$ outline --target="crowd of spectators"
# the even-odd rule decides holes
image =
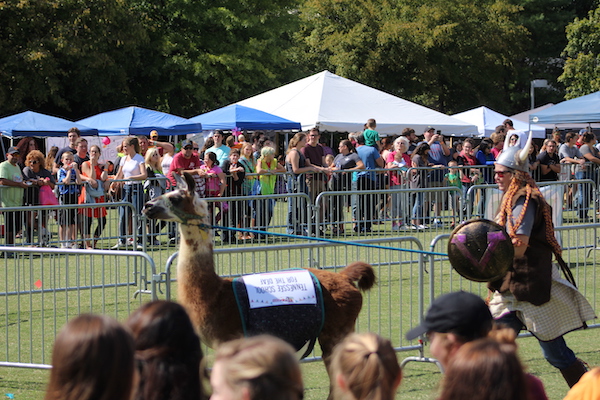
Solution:
[[[485,191],[469,190],[473,185],[495,184],[491,167],[505,145],[518,145],[523,136],[513,129],[509,119],[490,136],[478,142],[470,138],[452,143],[433,127],[426,127],[420,140],[414,129],[405,128],[399,136],[380,137],[375,119],[365,122],[364,131],[350,133],[333,152],[317,128],[298,133],[290,139],[285,154],[262,132],[256,132],[247,138],[240,134],[227,136],[222,130],[214,131],[201,148],[194,141],[184,140],[176,146],[160,140],[155,130],[147,136],[127,137],[118,148],[119,157],[113,161],[103,159],[99,146],[88,147],[88,143],[75,127],[67,133],[68,145],[62,148],[51,147],[46,157],[40,152],[35,138],[25,138],[7,152],[6,161],[0,164],[3,207],[14,207],[59,204],[74,206],[56,213],[61,247],[94,249],[106,226],[106,207],[82,207],[86,204],[125,201],[134,207],[119,207],[118,239],[113,248],[142,248],[143,243],[140,213],[145,202],[171,189],[176,184],[172,174],[191,173],[196,181],[196,189],[201,198],[250,197],[244,201],[211,202],[211,223],[236,229],[217,232],[223,243],[265,239],[272,222],[276,203],[274,198],[261,198],[274,194],[300,194],[288,198],[287,232],[294,235],[323,234],[327,228],[334,235],[345,234],[345,214],[350,213],[354,232],[370,233],[375,225],[390,220],[392,230],[408,229],[421,230],[456,225],[460,216],[482,215],[486,202]],[[597,179],[596,169],[589,164],[600,164],[595,135],[584,130],[567,133],[562,144],[560,134],[545,140],[539,152],[533,145],[530,155],[530,171],[535,180]],[[38,246],[48,245],[48,212],[24,212],[5,213],[6,244],[13,244],[15,237],[23,236],[26,243]],[[587,221],[592,192],[589,183],[568,187],[567,201],[576,208],[581,221]],[[324,191],[346,192],[410,188],[412,193],[340,195],[321,202],[309,222],[307,209]],[[146,226],[147,244],[160,245],[159,233],[168,225],[168,244],[175,244],[177,235],[175,225],[158,222]],[[449,187],[453,190],[425,192],[421,189]],[[56,193],[56,201],[47,195],[49,191]]]

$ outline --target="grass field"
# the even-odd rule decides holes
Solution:
[[[292,267],[309,267],[338,268],[358,259],[372,263],[376,269],[377,286],[365,295],[365,303],[357,324],[358,331],[374,331],[391,339],[395,347],[415,345],[403,339],[403,334],[418,322],[420,314],[419,303],[422,296],[426,309],[430,298],[446,292],[463,289],[486,297],[484,285],[466,281],[453,272],[443,256],[427,258],[423,268],[419,268],[419,254],[398,249],[418,250],[420,243],[426,251],[437,236],[436,252],[444,253],[449,228],[426,231],[391,232],[390,224],[374,225],[374,232],[367,236],[348,233],[343,236],[325,236],[342,242],[336,245],[326,245],[288,238],[276,238],[266,243],[248,243],[236,246],[224,246],[216,239],[216,264],[220,275],[231,275]],[[5,303],[0,305],[0,361],[49,363],[54,334],[66,320],[82,312],[90,311],[112,315],[122,321],[141,303],[151,298],[146,294],[134,297],[135,292],[141,288],[139,282],[148,279],[147,265],[140,258],[80,255],[67,257],[63,256],[24,258],[14,261],[0,259],[1,293],[19,292],[23,295],[2,296]],[[596,257],[595,250],[588,258],[587,251],[596,245],[596,228],[567,230],[561,234],[566,260],[570,265],[582,291],[597,311],[599,307]],[[0,394],[13,393],[16,399],[42,399],[49,371],[42,370],[0,367]],[[545,385],[550,399],[561,399],[568,390],[560,374],[544,360],[536,340],[531,337],[518,340],[520,356],[530,372],[541,378]],[[435,399],[441,375],[434,364],[410,362],[406,367],[398,398]],[[567,334],[567,341],[580,357],[593,366],[600,365],[600,331],[595,329]],[[306,393],[305,399],[325,399],[328,391],[328,379],[321,362],[303,364]],[[147,249],[160,271],[164,270],[165,261],[177,249],[163,245]],[[383,240],[381,248],[349,246],[348,241],[369,238]],[[286,203],[279,203],[273,224],[283,225]],[[416,350],[398,352],[398,359],[419,355]],[[112,216],[115,223],[109,226],[109,235],[115,235],[117,217]],[[109,248],[114,239],[101,242],[102,247]],[[404,235],[414,237],[399,242],[396,238]],[[212,351],[207,350],[208,365],[211,365]],[[163,285],[158,298],[166,298]],[[41,289],[34,285],[39,279],[43,284]],[[51,289],[73,287],[70,291]],[[88,286],[94,289],[74,289]],[[269,249],[255,246],[270,245]],[[176,300],[176,291],[173,285],[173,295]],[[276,231],[283,232],[283,226]]]

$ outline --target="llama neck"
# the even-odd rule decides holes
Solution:
[[[213,275],[217,276],[214,267],[212,236],[209,230],[197,225],[185,225],[181,224],[179,230],[181,235],[180,242],[178,260],[178,273],[182,273],[196,275]],[[182,271],[182,267],[186,270]]]

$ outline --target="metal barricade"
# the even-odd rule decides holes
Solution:
[[[154,261],[148,254],[141,252],[102,250],[86,250],[43,248],[6,247],[2,250],[12,253],[13,257],[0,259],[0,269],[2,273],[2,284],[0,293],[3,303],[2,324],[4,328],[0,349],[0,367],[49,368],[52,347],[57,333],[68,320],[83,313],[97,313],[109,315],[122,320],[145,301],[157,299],[156,283],[158,278]],[[141,277],[142,271],[149,271],[150,278]],[[149,281],[149,287],[139,283]]]
[[[315,229],[315,235],[322,238],[329,228],[333,237],[346,237],[356,234],[371,236],[397,236],[401,231],[423,234],[453,227],[464,219],[459,200],[461,195],[461,190],[456,187],[440,187],[438,188],[372,190],[367,191],[323,192],[319,195],[313,209],[315,220],[320,221],[317,225],[321,229]],[[393,202],[392,213],[389,220],[381,220],[376,214],[375,209],[371,209],[370,213],[365,212],[364,207],[374,206],[376,199],[389,199]],[[436,198],[448,197],[450,202],[456,200],[456,205],[447,210],[440,210],[439,214],[426,214],[427,205],[433,204]],[[420,223],[412,223],[415,219]],[[371,197],[370,201],[365,199]]]

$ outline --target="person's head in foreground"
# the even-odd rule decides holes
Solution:
[[[131,330],[134,338],[136,355],[140,372],[140,378],[136,396],[137,400],[169,400],[202,399],[202,391],[200,367],[203,356],[200,346],[200,340],[195,331],[188,315],[184,308],[179,304],[167,301],[153,301],[143,305],[133,313],[127,321],[127,325]]]
[[[386,400],[394,398],[396,390],[402,380],[402,373],[394,350],[389,340],[383,338],[373,333],[351,334],[335,347],[332,357],[331,371],[334,384],[333,396],[335,400],[345,399],[352,400]]]
[[[486,337],[493,327],[493,319],[488,307],[480,297],[468,292],[461,291],[446,294],[438,297],[432,303],[422,323],[407,333],[405,338],[412,340],[426,334],[431,344],[431,353],[445,368],[450,360],[462,345],[476,339]]]
[[[132,336],[123,326],[113,319],[105,316],[84,314],[69,321],[57,335],[52,354],[52,368],[46,393],[45,400],[127,400],[131,399],[134,385],[134,346]]]
[[[527,380],[522,366],[516,352],[516,346],[498,341],[491,338],[483,338],[464,344],[456,353],[449,364],[444,377],[440,400],[527,400],[529,394]]]
[[[218,348],[210,379],[213,392],[211,398],[213,400],[301,400],[303,396],[303,385],[300,367],[293,348],[285,342],[277,338],[266,335],[261,335],[248,338],[239,339],[224,343]]]

